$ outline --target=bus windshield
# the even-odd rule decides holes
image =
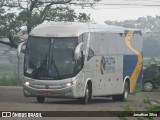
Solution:
[[[52,79],[54,80],[68,78],[75,75],[81,68],[80,69],[81,66],[79,62],[75,62],[74,57],[74,53],[76,45],[77,47],[78,42],[78,38],[74,37],[70,38],[48,38],[36,37],[32,37],[30,36],[27,42],[26,52],[25,56],[24,69],[24,75],[35,79]]]

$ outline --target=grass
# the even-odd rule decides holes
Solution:
[[[11,65],[0,65],[0,86],[15,86],[22,85],[23,82],[22,77],[23,76],[22,72],[23,72],[22,66],[21,64],[20,73],[20,78],[18,77],[17,72],[17,66],[13,64],[9,64]]]
[[[20,86],[24,83],[23,82],[22,78],[18,78],[17,76],[13,76],[5,77],[7,76],[2,76],[0,79],[0,86]]]

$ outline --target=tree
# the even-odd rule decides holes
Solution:
[[[81,6],[82,8],[87,7],[94,7],[99,0],[1,0],[0,5],[0,36],[3,36],[8,38],[10,42],[0,41],[0,43],[5,44],[11,46],[9,47],[17,48],[17,44],[22,40],[19,36],[23,36],[22,26],[26,26],[27,30],[28,31],[24,34],[29,34],[32,28],[39,24],[43,23],[45,20],[50,21],[72,21],[72,22],[78,19],[77,21],[85,22],[91,19],[90,18],[90,17],[84,13],[79,13],[78,17],[72,8],[69,6]],[[16,9],[18,12],[13,12],[13,9]]]
[[[160,47],[160,42],[158,41],[160,41],[159,37],[160,37],[159,35],[154,35],[154,34],[153,32],[150,36],[146,37],[144,41],[143,42],[143,53],[144,57],[160,57],[159,53]]]
[[[15,19],[17,19],[17,15],[16,17],[15,13],[11,13],[5,14],[5,10],[1,8],[0,11],[0,36],[8,37],[7,38],[11,41],[9,42],[0,41],[0,43],[8,45],[12,47],[15,47],[16,49],[17,45],[18,44],[16,44],[19,39],[17,35],[15,34],[20,31],[20,23]]]

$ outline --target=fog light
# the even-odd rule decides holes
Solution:
[[[26,84],[24,85],[29,86],[30,83],[28,81],[24,83]]]

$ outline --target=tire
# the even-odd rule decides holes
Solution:
[[[144,91],[149,92],[151,92],[153,89],[153,83],[149,81],[148,81],[144,83]]]
[[[40,103],[44,103],[45,99],[45,97],[37,97],[37,102]]]
[[[83,104],[88,104],[91,99],[91,90],[88,84],[87,85],[85,91],[85,96],[84,97],[79,99],[82,105]]]
[[[113,95],[112,98],[114,101],[127,101],[128,98],[129,88],[128,82],[125,82],[124,87],[124,89],[123,94],[117,95]]]

